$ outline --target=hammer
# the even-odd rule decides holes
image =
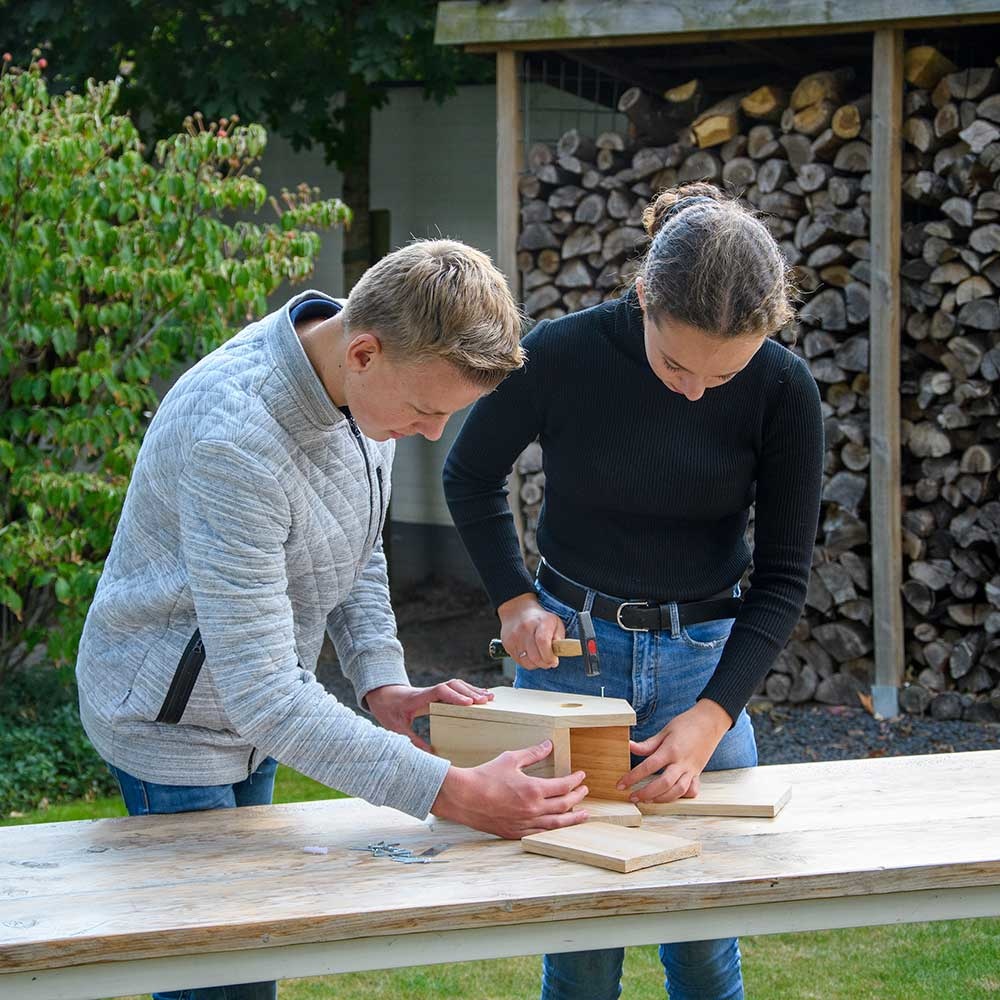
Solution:
[[[595,634],[590,612],[580,612],[578,618],[583,640],[569,639],[557,639],[552,642],[553,653],[558,657],[569,657],[584,656],[586,676],[598,676],[600,672],[600,665]],[[502,659],[506,656],[510,655],[503,645],[500,639],[492,639],[489,644],[489,657],[495,659]]]

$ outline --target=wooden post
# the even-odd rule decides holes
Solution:
[[[523,167],[523,133],[521,73],[521,55],[514,51],[498,51],[496,57],[497,130],[497,263],[505,275],[516,300],[520,301],[520,275],[516,259],[519,228],[519,203],[518,180]],[[515,467],[508,479],[510,505],[522,552],[524,554],[524,525],[519,498],[521,478]]]
[[[870,469],[875,665],[875,682],[872,688],[874,712],[887,718],[898,714],[898,690],[902,683],[905,661],[901,594],[902,572],[901,524],[900,358],[901,172],[901,138],[903,95],[903,30],[887,28],[874,32],[872,95],[872,134],[870,366],[871,386],[870,409],[871,463]]]
[[[496,56],[497,132],[497,263],[506,276],[515,297],[519,297],[519,273],[516,261],[519,213],[518,178],[523,166],[523,151],[522,94],[520,78],[521,56],[514,51],[499,51]]]

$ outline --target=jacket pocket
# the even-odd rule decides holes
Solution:
[[[200,634],[200,630],[196,629],[184,650],[179,661],[170,685],[156,720],[158,722],[174,724],[179,722],[187,705],[205,660],[205,651]]]

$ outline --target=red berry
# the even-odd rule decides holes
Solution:
[[[227,133],[225,129],[220,129],[218,132],[218,136],[219,138],[223,138],[227,137]]]
[[[4,52],[2,58],[4,62],[11,62],[13,58],[11,52]]]
[[[46,58],[42,57],[37,60],[39,68],[45,70],[43,69],[47,68],[48,63]]]

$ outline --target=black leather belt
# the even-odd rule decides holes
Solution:
[[[650,601],[623,600],[597,592],[590,610],[594,616],[617,623],[623,629],[629,631],[671,630],[671,604],[658,604]],[[727,592],[707,600],[677,604],[678,624],[682,626],[720,619],[734,618],[742,605],[741,599],[730,596],[732,591]],[[579,611],[584,609],[587,591],[555,571],[544,562],[539,567],[537,578],[542,587],[563,603]]]

